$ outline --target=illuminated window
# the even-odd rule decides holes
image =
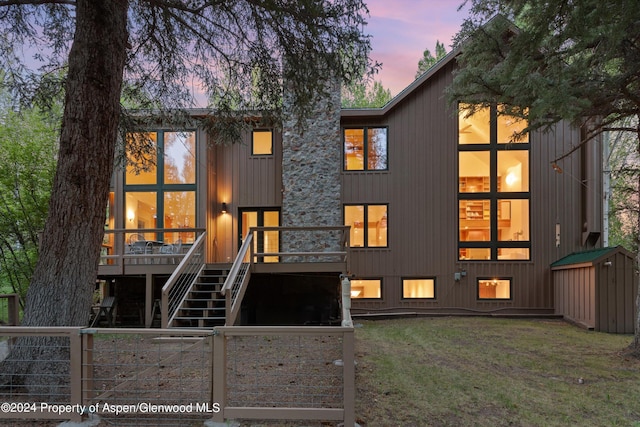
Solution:
[[[388,144],[386,127],[362,127],[344,129],[343,137],[344,141],[344,170],[352,171],[377,170],[385,170],[388,168],[387,157]]]
[[[273,135],[272,131],[268,130],[254,130],[252,133],[252,155],[273,155]]]
[[[351,281],[351,298],[356,299],[368,298],[371,299],[381,299],[381,279],[355,279]]]
[[[125,211],[124,215],[125,229],[131,230],[152,229],[184,229],[196,227],[196,141],[195,132],[185,131],[158,131],[132,134],[127,136],[129,164],[125,173]],[[127,237],[141,235],[147,240],[160,240],[170,244],[179,240],[183,243],[192,243],[195,239],[195,232],[150,232],[128,233]],[[138,147],[135,151],[132,146]]]
[[[403,297],[408,299],[412,298],[435,299],[435,279],[431,278],[429,279],[403,279],[402,283],[403,289]]]
[[[458,201],[459,215],[458,248],[460,260],[530,260],[530,227],[529,146],[528,134],[520,135],[527,125],[526,120],[501,114],[505,110],[496,106],[481,108],[470,116],[471,106],[460,103],[459,116],[458,175],[459,179]]]
[[[387,213],[388,209],[388,205],[344,205],[344,225],[351,227],[350,232],[350,247],[388,247],[388,217]]]
[[[478,278],[478,299],[494,299],[507,300],[511,299],[511,279],[505,278]]]
[[[127,158],[128,160],[125,181],[127,185],[147,185],[157,184],[157,167],[158,157],[157,136],[157,132],[141,132],[127,135],[126,145],[127,147]]]

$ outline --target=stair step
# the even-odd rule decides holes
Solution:
[[[180,310],[183,311],[224,311],[226,307],[181,307]]]
[[[224,305],[225,301],[224,299],[206,298],[208,299],[201,298],[197,299],[199,298],[192,299],[194,298],[188,298],[190,299],[185,299],[185,302],[190,303],[197,304],[208,303],[212,303],[215,305]]]
[[[202,316],[191,316],[187,317],[175,317],[174,320],[184,321],[197,320],[225,320],[225,317],[217,316],[210,317]]]
[[[182,304],[179,308],[174,318],[172,327],[179,328],[196,328],[201,327],[203,328],[224,325],[226,320],[226,306],[225,308],[226,299],[221,295],[221,291],[228,274],[228,270],[212,269],[205,269],[196,279]]]

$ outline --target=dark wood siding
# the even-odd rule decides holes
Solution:
[[[357,249],[353,251],[352,271],[359,278],[383,278],[383,291],[381,300],[353,300],[354,313],[406,311],[460,313],[494,312],[499,313],[553,313],[554,300],[550,268],[552,262],[582,247],[582,194],[580,150],[559,161],[563,173],[557,173],[550,163],[579,144],[579,131],[565,124],[559,125],[547,133],[537,133],[531,136],[530,171],[530,202],[531,260],[526,262],[510,261],[491,262],[481,261],[458,261],[457,254],[458,225],[457,116],[447,104],[444,93],[450,82],[455,61],[451,61],[408,95],[383,116],[343,116],[343,126],[357,126],[383,125],[389,128],[388,172],[342,172],[342,203],[388,203],[389,247],[384,249]],[[511,301],[477,301],[477,277],[506,277],[512,279]],[[436,300],[402,300],[402,278],[436,277]],[[561,224],[560,246],[556,247],[555,223]],[[454,273],[467,272],[460,281],[454,280]]]
[[[281,207],[282,195],[282,181],[281,177],[282,153],[281,133],[274,130],[274,154],[267,156],[251,156],[251,132],[244,134],[241,141],[232,145],[220,145],[210,144],[208,164],[209,205],[212,213],[208,230],[214,230],[210,237],[213,256],[209,256],[209,262],[229,262],[233,260],[237,251],[237,216],[239,208],[256,207]],[[228,208],[228,214],[221,214],[220,207],[222,202],[226,203]]]

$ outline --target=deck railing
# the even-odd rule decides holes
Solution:
[[[135,265],[170,264],[178,264],[190,246],[206,231],[202,228],[190,228],[168,229],[151,228],[147,229],[121,229],[105,230],[99,266],[100,271],[106,274],[122,274],[127,266]]]
[[[255,243],[251,248],[250,263],[269,263],[276,262],[287,263],[291,262],[340,263],[346,263],[347,271],[349,267],[350,226],[338,226],[332,227],[324,226],[322,227],[254,227],[248,232],[252,234]]]
[[[20,300],[19,295],[14,293],[15,294],[0,294],[0,325],[17,326],[20,322]]]
[[[350,226],[339,226],[335,227],[252,227],[247,234],[226,279],[221,292],[225,296],[226,316],[226,325],[231,326],[235,324],[250,277],[254,265],[258,264],[299,263],[309,262],[318,263],[330,263],[339,264],[344,273],[348,273],[350,268],[349,258],[350,236]],[[294,240],[301,242],[300,246],[289,243]]]
[[[162,327],[166,328],[170,326],[179,308],[192,285],[205,266],[205,251],[206,233],[202,233],[197,239],[186,254],[165,284],[162,289],[161,304],[161,319]]]
[[[245,262],[252,247],[253,237],[253,233],[249,232],[244,240],[242,245],[225,281],[220,294],[225,295],[225,324],[229,326],[234,325],[240,310],[241,303],[250,278],[250,263]]]

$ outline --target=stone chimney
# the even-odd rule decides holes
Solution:
[[[283,186],[282,223],[283,227],[296,226],[342,226],[340,177],[341,167],[340,104],[340,85],[338,79],[329,78],[325,83],[326,94],[316,96],[310,108],[310,115],[301,122],[293,112],[291,96],[284,95],[285,120],[283,124],[283,149],[282,172]],[[340,251],[336,233],[319,235],[320,241],[304,233],[291,233],[298,235],[298,239],[284,238],[282,244],[286,251]]]

